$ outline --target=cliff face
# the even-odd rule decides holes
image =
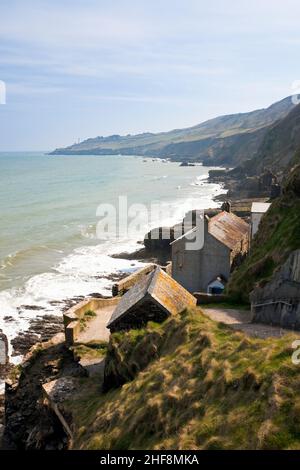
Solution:
[[[233,274],[227,287],[227,291],[235,300],[249,302],[249,294],[256,285],[263,285],[270,280],[276,269],[279,269],[289,256],[291,252],[300,248],[300,164],[297,164],[300,154],[297,154],[294,158],[295,165],[290,170],[285,180],[282,196],[275,200],[269,210],[262,219],[257,233],[253,241],[250,254],[246,260]]]
[[[7,381],[5,393],[5,429],[3,441],[5,449],[27,450],[46,449],[66,449],[68,445],[68,438],[56,416],[44,402],[44,396],[42,390],[42,384],[66,375],[76,377],[82,375],[82,371],[74,361],[71,352],[66,350],[61,339],[57,341],[58,336],[45,343],[40,343],[33,347],[25,358],[25,362],[12,371],[10,377]]]
[[[164,157],[168,157],[175,161],[201,161],[208,165],[221,165],[235,166],[253,157],[261,144],[268,128],[278,120],[284,118],[294,106],[291,98],[287,98],[265,109],[257,110],[252,112],[221,116],[204,122],[198,125],[184,129],[177,129],[173,131],[155,134],[149,133],[123,136],[115,135],[107,137],[97,137],[93,139],[88,139],[80,143],[64,148],[57,149],[51,154],[73,154],[116,155],[120,154],[127,155],[138,155]]]
[[[236,174],[240,170],[248,175],[258,175],[262,173],[264,168],[266,167],[277,173],[284,172],[285,170],[290,164],[296,152],[300,147],[300,104],[290,111],[288,115],[271,126],[265,135],[260,146],[259,147],[256,156],[236,169]]]

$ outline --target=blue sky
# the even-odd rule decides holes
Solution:
[[[292,93],[292,83],[300,78],[299,54],[300,46],[300,2],[296,0],[185,0],[38,0],[1,0],[0,5],[0,80],[5,82],[7,91],[6,104],[0,106],[0,150],[47,150],[70,144],[76,140],[100,135],[136,133],[146,131],[161,131],[190,126],[217,115],[251,110],[264,107]]]

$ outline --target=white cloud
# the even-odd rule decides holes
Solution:
[[[59,93],[67,91],[65,90],[67,89],[61,87],[49,86],[37,86],[28,84],[20,83],[9,83],[8,81],[7,86],[7,94],[22,95],[46,95]]]
[[[13,6],[2,7],[0,37],[6,40],[11,40],[43,47],[77,47],[82,48],[87,47],[91,49],[121,41],[125,43],[139,40],[145,36],[146,25],[129,17],[113,15],[101,8],[101,4],[91,9],[77,6],[74,2],[72,7],[61,5],[53,2],[40,6],[35,3],[30,6],[30,2],[19,2]]]

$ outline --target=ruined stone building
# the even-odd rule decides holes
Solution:
[[[112,333],[116,331],[125,330],[132,328],[140,328],[146,325],[148,321],[162,322],[169,316],[180,312],[189,307],[196,305],[196,299],[158,266],[155,270],[146,275],[140,280],[124,294],[113,313],[107,326]]]
[[[210,218],[205,214],[203,224],[186,233],[171,244],[172,248],[172,277],[190,292],[194,292],[221,293],[223,290],[233,268],[240,263],[241,259],[247,254],[249,247],[249,225],[242,219],[230,212],[223,211]],[[199,230],[203,230],[203,246],[195,249],[187,249],[187,244],[194,234]]]

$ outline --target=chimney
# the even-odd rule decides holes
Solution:
[[[221,209],[223,211],[225,211],[229,213],[231,212],[231,205],[230,201],[226,201],[222,204]]]

